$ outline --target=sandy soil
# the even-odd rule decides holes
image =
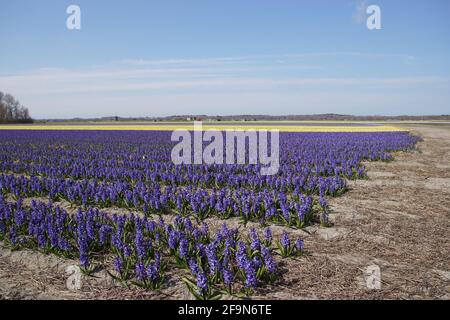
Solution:
[[[331,200],[333,211],[330,218],[334,225],[330,228],[310,227],[305,230],[289,230],[290,233],[304,237],[307,254],[294,260],[290,259],[279,260],[284,271],[282,278],[273,286],[267,286],[257,291],[253,298],[262,299],[450,299],[450,126],[414,126],[406,127],[424,139],[418,146],[420,151],[409,153],[396,153],[394,161],[389,163],[373,162],[365,164],[369,173],[369,180],[350,181],[351,190],[342,196]],[[183,275],[178,271],[170,272],[168,282],[160,293],[146,292],[136,288],[126,288],[114,283],[104,271],[82,279],[82,289],[73,291],[68,289],[66,283],[69,276],[65,271],[68,266],[78,263],[26,250],[13,253],[0,242],[0,298],[7,299],[168,299],[191,298],[179,278]],[[372,278],[367,268],[380,269],[380,287],[367,286]],[[246,229],[236,221],[228,220],[227,224]],[[217,226],[224,222],[210,219],[209,224]],[[284,228],[274,227],[274,233],[279,234]]]

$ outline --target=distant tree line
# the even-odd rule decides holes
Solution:
[[[29,123],[33,122],[30,116],[29,112],[27,108],[20,104],[21,103],[11,95],[0,91],[0,123]]]

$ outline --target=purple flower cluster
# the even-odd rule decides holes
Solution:
[[[52,253],[79,258],[82,269],[88,271],[93,270],[96,262],[94,256],[113,255],[112,268],[117,278],[124,282],[131,281],[147,289],[158,289],[164,282],[164,274],[167,261],[163,257],[177,261],[179,267],[189,268],[195,280],[198,295],[209,296],[214,288],[224,287],[230,293],[238,289],[250,293],[259,285],[276,278],[278,271],[277,266],[271,250],[272,242],[267,236],[267,230],[263,246],[256,230],[251,229],[248,241],[239,240],[240,235],[237,229],[229,229],[225,224],[213,235],[206,224],[194,225],[190,219],[178,216],[173,224],[169,224],[162,220],[157,221],[131,214],[110,216],[96,209],[78,210],[72,218],[65,210],[51,203],[47,204],[33,200],[28,208],[23,206],[21,201],[9,203],[0,195],[0,236],[7,239],[11,244],[45,249]],[[25,243],[19,243],[22,238],[30,239]]]
[[[189,269],[193,279],[186,282],[197,298],[212,298],[216,289],[232,294],[237,290],[249,294],[259,286],[276,280],[278,268],[274,255],[272,231],[267,227],[260,235],[256,229],[249,229],[248,238],[224,225],[219,231],[210,232],[207,224],[192,223],[191,216],[198,222],[213,216],[223,219],[238,217],[245,223],[249,221],[259,222],[263,225],[274,223],[300,228],[319,221],[324,226],[330,225],[327,197],[339,195],[347,190],[347,179],[366,178],[366,170],[361,164],[363,160],[389,161],[393,158],[388,152],[412,149],[419,139],[404,132],[356,133],[280,133],[280,169],[275,176],[261,176],[259,165],[173,165],[170,156],[174,144],[170,138],[170,132],[146,131],[51,131],[32,132],[17,130],[0,131],[0,240],[4,240],[16,248],[28,247],[70,258],[79,258],[82,269],[87,272],[94,270],[97,257],[108,256],[117,278],[124,282],[131,281],[147,289],[157,289],[164,283],[166,264],[173,261],[177,267]],[[291,240],[287,232],[275,241],[279,252],[284,257],[300,255],[304,250],[303,239]],[[106,208],[117,207],[139,213],[126,215],[109,215],[94,208]],[[75,214],[69,214],[56,204],[62,199],[79,208]],[[178,214],[170,225],[162,217],[157,221],[150,219],[151,214]],[[50,202],[31,201],[30,205],[24,205],[20,199],[46,197]],[[9,198],[19,199],[15,202],[7,202]]]
[[[288,257],[302,254],[304,250],[304,244],[303,239],[299,238],[295,239],[297,240],[293,244],[287,232],[283,232],[280,238],[277,242],[277,244],[280,254],[284,257]]]
[[[102,131],[38,131],[31,135],[26,131],[15,130],[11,131],[0,131],[0,149],[2,156],[0,164],[0,189],[17,197],[47,196],[54,200],[63,199],[77,205],[103,207],[117,206],[149,213],[162,213],[174,211],[184,215],[193,214],[201,219],[213,215],[223,218],[234,216],[240,217],[245,221],[275,222],[300,227],[319,218],[327,218],[320,213],[327,208],[323,201],[325,196],[332,196],[344,192],[347,187],[345,178],[353,179],[365,177],[365,170],[361,165],[362,160],[390,160],[389,151],[412,149],[418,138],[402,132],[358,133],[282,133],[280,137],[280,170],[276,176],[261,176],[259,165],[175,165],[169,160],[173,145],[169,132],[147,131],[128,132]],[[320,206],[315,206],[318,200],[313,195],[320,195]]]
[[[34,201],[31,201],[29,208],[25,208],[20,198],[16,203],[8,203],[1,194],[0,197],[0,234],[8,234],[8,239],[12,245],[20,245],[24,246],[33,245],[46,252],[51,252],[68,257],[73,257],[72,250],[77,247],[75,243],[71,243],[67,228],[70,218],[66,212],[58,207],[54,207],[52,203],[46,204]],[[82,266],[88,266],[89,262],[84,256]],[[6,231],[9,227],[9,233]]]

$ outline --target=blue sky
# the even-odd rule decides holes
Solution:
[[[426,0],[405,1],[301,0],[240,0],[128,1],[72,0],[11,1],[0,0],[0,36],[2,43],[0,54],[0,90],[13,94],[28,107],[35,118],[91,117],[112,115],[127,116],[159,116],[177,114],[290,114],[335,113],[364,115],[369,114],[450,114],[450,108],[450,1]],[[382,30],[367,30],[365,7],[376,3],[381,9]],[[71,3],[81,7],[81,30],[69,31],[66,27],[66,9]]]

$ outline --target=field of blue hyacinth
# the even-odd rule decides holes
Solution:
[[[279,237],[273,237],[271,226],[282,226],[287,230],[315,225],[325,228],[329,226],[330,198],[346,193],[348,180],[368,178],[362,161],[391,161],[393,151],[407,151],[414,148],[418,138],[406,132],[300,132],[280,133],[280,170],[275,176],[260,175],[260,165],[173,165],[170,154],[175,142],[171,142],[169,131],[152,131],[0,130],[0,240],[17,250],[26,248],[79,261],[80,269],[88,276],[100,268],[107,270],[113,278],[126,286],[132,285],[148,290],[159,290],[167,285],[167,270],[180,269],[185,271],[180,279],[196,299],[215,299],[225,296],[250,296],[262,286],[276,283],[282,276],[278,266],[281,259],[298,258],[305,252],[303,238],[291,238],[286,231]],[[258,228],[252,228],[245,234],[226,225],[228,219],[257,223]],[[221,219],[224,223],[219,230],[210,230],[206,218]],[[166,216],[175,217],[167,222]]]

